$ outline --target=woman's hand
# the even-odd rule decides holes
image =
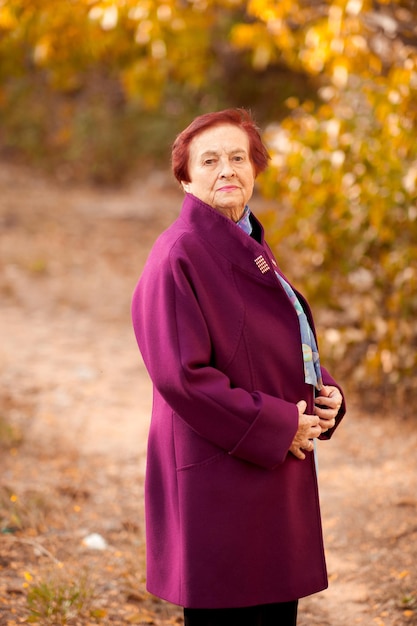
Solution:
[[[305,412],[307,405],[305,401],[299,401],[297,405],[299,412],[299,422],[298,429],[289,450],[293,455],[302,460],[306,458],[304,451],[312,451],[314,447],[313,439],[318,437],[322,434],[322,429],[320,425],[320,420],[318,416],[305,414]]]
[[[343,398],[338,388],[331,386],[324,386],[320,391],[320,395],[315,398],[315,414],[319,419],[319,423],[322,433],[324,433],[335,426],[335,419],[340,409]]]

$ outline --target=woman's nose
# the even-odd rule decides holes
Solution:
[[[234,170],[229,160],[227,159],[221,161],[220,173],[220,177],[228,178],[229,177],[234,175]]]

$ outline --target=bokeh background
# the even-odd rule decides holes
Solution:
[[[154,238],[177,217],[183,196],[169,171],[170,145],[195,115],[227,107],[245,107],[253,111],[271,155],[271,166],[258,179],[252,206],[266,227],[267,236],[286,275],[307,295],[315,314],[322,360],[346,389],[349,413],[331,442],[319,446],[319,473],[330,590],[301,602],[299,626],[417,626],[417,435],[415,416],[417,392],[417,3],[407,0],[0,0],[0,626],[31,623],[43,626],[152,624],[163,626],[182,623],[181,611],[150,597],[145,588],[143,484],[151,393],[149,380],[135,344],[130,318],[130,297]]]

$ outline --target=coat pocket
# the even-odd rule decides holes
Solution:
[[[173,417],[173,428],[176,466],[177,471],[189,469],[193,467],[210,463],[227,455],[226,451],[213,444],[199,435],[176,414],[174,412]]]

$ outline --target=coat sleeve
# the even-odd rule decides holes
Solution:
[[[133,323],[137,340],[143,359],[155,388],[176,414],[201,436],[228,453],[265,468],[272,469],[284,461],[298,427],[298,409],[294,404],[261,392],[248,392],[242,388],[232,387],[229,378],[213,365],[213,350],[204,312],[199,305],[198,295],[185,266],[175,259],[159,263],[158,268],[149,262],[134,293],[132,307]]]

